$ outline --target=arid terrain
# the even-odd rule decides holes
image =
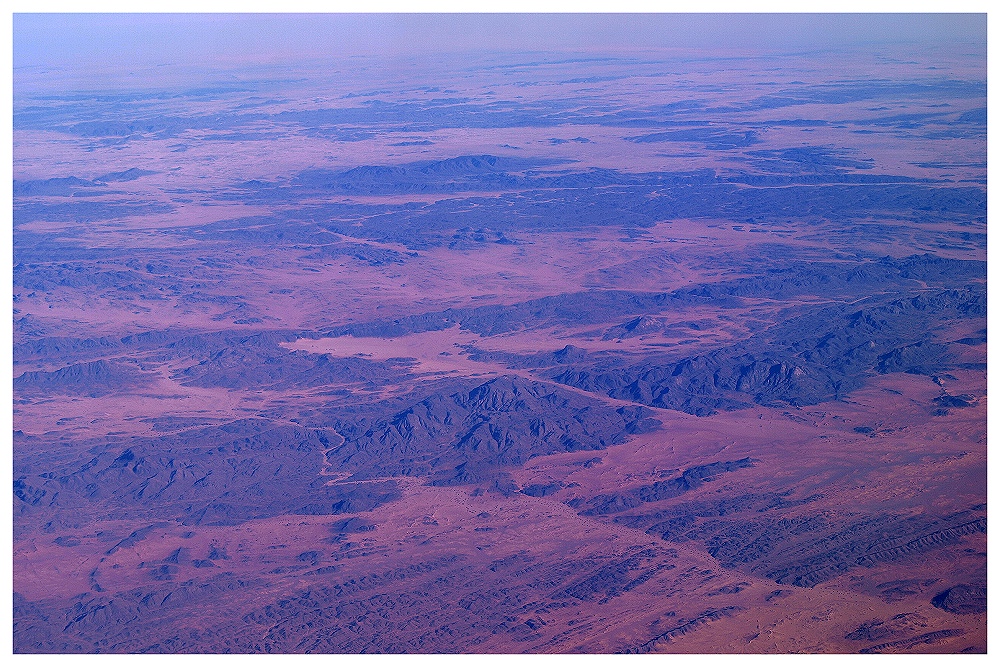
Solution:
[[[14,71],[13,352],[13,638],[15,653],[312,652],[343,653],[984,653],[986,642],[986,65],[984,43],[921,44],[788,54],[674,49],[322,58],[267,65],[137,65],[131,70],[22,65]]]

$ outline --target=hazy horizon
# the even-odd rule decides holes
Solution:
[[[73,62],[128,60],[128,64],[197,63],[208,57],[255,59],[280,55],[309,57],[367,55],[398,55],[458,52],[525,51],[588,51],[642,49],[745,49],[774,52],[917,43],[924,45],[966,43],[986,49],[986,14],[530,14],[21,14],[14,14],[14,68]]]

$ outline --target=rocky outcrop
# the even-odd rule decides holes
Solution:
[[[346,441],[326,453],[327,462],[336,469],[353,471],[355,478],[402,475],[429,477],[434,485],[473,484],[496,479],[504,469],[521,465],[532,457],[563,452],[601,449],[623,442],[629,435],[659,427],[650,412],[640,407],[613,408],[597,400],[562,389],[555,385],[528,380],[515,376],[501,376],[466,391],[450,394],[437,393],[387,418],[365,423],[350,423],[338,428]]]

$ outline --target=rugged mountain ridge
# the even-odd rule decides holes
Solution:
[[[355,477],[390,475],[429,476],[433,484],[479,483],[496,479],[504,469],[521,464],[533,457],[560,452],[602,449],[623,442],[629,435],[659,427],[651,412],[640,407],[613,408],[597,400],[545,383],[527,380],[518,376],[505,375],[486,382],[470,390],[451,394],[437,393],[387,418],[365,423],[347,423],[337,428],[346,441],[326,453],[327,463],[338,470],[354,471]]]

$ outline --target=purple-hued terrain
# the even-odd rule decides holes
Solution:
[[[986,15],[812,17],[528,16],[14,16],[13,201],[13,644],[15,653],[979,653],[986,650]]]

